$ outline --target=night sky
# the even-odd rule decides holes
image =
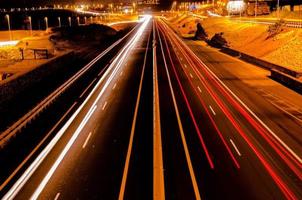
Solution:
[[[27,7],[36,6],[53,5],[54,3],[58,3],[62,4],[67,3],[79,3],[83,2],[100,3],[112,2],[116,3],[123,2],[131,2],[136,0],[0,0],[0,8],[3,7]],[[166,7],[170,7],[171,4],[173,0],[160,0],[161,6]],[[280,0],[281,4],[287,2],[295,2],[297,3],[302,1],[302,0]],[[197,1],[195,0],[191,0],[192,1]],[[186,0],[186,1],[190,1],[190,0]],[[182,0],[177,0],[180,1]]]
[[[117,3],[122,2],[126,3],[127,2],[132,2],[136,0],[0,0],[0,7],[27,7],[45,5],[52,5],[56,3],[64,4],[65,3],[79,3],[83,2],[94,3],[106,3],[110,2]],[[163,5],[171,5],[171,1],[173,0],[159,0],[161,1]]]

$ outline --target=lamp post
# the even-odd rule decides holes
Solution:
[[[29,26],[30,30],[30,36],[34,35],[32,33],[32,19],[30,15],[28,18],[29,20],[29,24],[30,28]]]
[[[279,0],[277,2],[277,10],[278,20],[280,17],[280,4]]]
[[[46,29],[47,31],[48,28],[48,18],[46,17],[44,18]]]
[[[72,23],[71,25],[71,17],[68,17],[69,26],[71,27]]]
[[[257,9],[258,5],[258,0],[256,0],[255,7],[255,18],[257,17],[257,13],[258,7]]]
[[[60,28],[61,26],[61,19],[62,18],[58,17],[58,22]]]
[[[11,29],[10,22],[10,18],[8,14],[6,14],[7,24],[8,22],[9,35],[11,41],[12,39]]]

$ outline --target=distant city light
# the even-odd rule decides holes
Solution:
[[[0,47],[15,46],[18,44],[19,40],[14,40],[16,41],[1,41],[0,43]]]
[[[246,8],[246,2],[245,4],[244,0],[236,0],[234,1],[229,1],[227,4],[227,11],[231,14],[238,14],[244,12]]]

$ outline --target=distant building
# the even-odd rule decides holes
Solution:
[[[152,5],[159,4],[159,0],[138,0],[137,3],[139,5]]]

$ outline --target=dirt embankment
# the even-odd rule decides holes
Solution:
[[[171,25],[184,37],[193,37],[197,29],[197,23],[201,23],[210,38],[214,36],[216,33],[223,32],[226,39],[230,47],[248,54],[285,67],[298,71],[302,71],[302,30],[298,29],[283,27],[281,32],[272,37],[269,37],[269,26],[267,25],[248,23],[243,23],[225,18],[210,18],[200,21],[201,20],[190,16],[177,16],[179,17],[170,18]]]

